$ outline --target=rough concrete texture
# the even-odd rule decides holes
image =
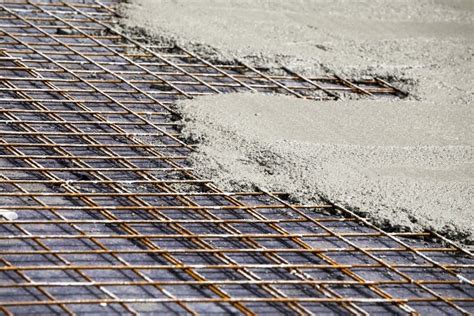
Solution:
[[[288,1],[266,0],[227,1],[221,0],[180,1],[150,0],[130,0],[132,4],[124,5],[124,24],[131,27],[139,27],[157,38],[169,38],[210,58],[238,58],[259,66],[285,66],[307,74],[335,73],[347,76],[377,75],[396,81],[411,92],[411,100],[386,101],[368,100],[347,100],[325,103],[309,103],[284,97],[251,95],[210,97],[185,102],[183,112],[189,121],[186,131],[205,140],[198,153],[194,154],[195,166],[202,175],[209,176],[232,189],[236,186],[255,185],[292,192],[296,196],[314,197],[320,195],[369,214],[378,221],[411,228],[430,227],[446,233],[467,243],[473,242],[472,181],[472,103],[474,94],[472,73],[474,1],[468,0],[366,0],[360,1],[338,0],[300,0]]]
[[[367,74],[375,74],[383,77],[409,80],[414,83],[420,82],[420,91],[414,91],[421,97],[442,97],[462,91],[471,91],[470,73],[466,72],[473,55],[472,43],[474,2],[470,0],[362,0],[358,1],[346,0],[240,0],[236,1],[218,0],[129,0],[130,4],[124,5],[122,12],[126,17],[122,22],[129,27],[139,27],[158,38],[172,38],[181,45],[200,53],[229,59],[234,56],[258,66],[286,66],[291,69],[308,74],[336,73],[352,77]],[[468,95],[464,94],[460,101],[467,102]]]
[[[438,109],[414,101],[377,103],[360,101],[354,104],[339,102],[313,102],[285,96],[273,96],[253,94],[229,94],[224,96],[212,96],[181,102],[178,106],[186,121],[184,132],[188,138],[199,141],[199,150],[192,155],[195,171],[202,176],[209,177],[228,190],[252,189],[253,186],[273,191],[289,192],[295,199],[305,202],[318,201],[320,196],[367,214],[379,224],[412,229],[430,228],[457,238],[470,236],[473,230],[472,193],[473,175],[471,146],[473,141],[468,128],[470,117],[464,116],[465,110]]]

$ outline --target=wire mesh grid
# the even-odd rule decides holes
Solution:
[[[350,80],[338,77],[305,77],[286,69],[279,75],[236,61],[223,64],[212,63],[181,47],[148,45],[115,30],[113,2],[83,1],[5,1],[0,4],[0,206],[0,310],[5,314],[75,314],[88,313],[111,314],[183,313],[200,314],[271,314],[280,313],[303,314],[337,313],[352,314],[386,313],[409,314],[425,313],[468,314],[474,311],[472,279],[474,274],[472,254],[434,232],[385,232],[351,211],[332,204],[300,205],[287,202],[281,192],[224,192],[208,180],[195,177],[185,157],[194,149],[179,138],[179,126],[170,105],[178,99],[210,94],[244,91],[283,93],[316,100],[335,99],[350,94],[380,97],[402,97],[403,93],[382,79]]]

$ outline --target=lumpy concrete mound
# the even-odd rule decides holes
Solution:
[[[190,139],[199,141],[198,150],[190,156],[199,176],[212,179],[225,189],[231,191],[259,188],[272,191],[287,192],[301,202],[316,202],[322,197],[366,214],[378,224],[404,229],[431,229],[468,243],[472,240],[474,217],[472,211],[472,192],[473,176],[471,147],[472,143],[468,127],[470,118],[465,116],[466,109],[446,110],[412,101],[398,102],[363,101],[347,103],[341,102],[316,102],[284,96],[253,94],[230,94],[205,97],[180,102],[178,108],[185,120],[184,134]]]
[[[121,21],[128,27],[137,27],[158,38],[171,38],[179,44],[209,58],[216,57],[231,61],[234,56],[254,66],[272,67],[285,66],[300,73],[311,75],[320,75],[327,72],[349,77],[375,75],[389,79],[405,90],[414,89],[417,96],[435,98],[442,102],[449,98],[466,103],[473,100],[460,92],[472,92],[472,71],[466,72],[472,65],[473,48],[472,43],[474,8],[472,0],[364,0],[360,1],[342,0],[185,0],[129,0],[130,4],[124,4],[122,12],[127,17]]]
[[[252,186],[290,192],[299,199],[317,199],[321,196],[368,214],[377,222],[410,229],[430,228],[467,243],[472,243],[473,219],[472,202],[472,106],[474,93],[472,68],[474,7],[471,0],[368,0],[360,1],[338,0],[300,0],[290,1],[268,0],[131,0],[123,8],[125,26],[139,28],[152,37],[170,39],[210,60],[238,58],[256,66],[275,67],[284,66],[301,73],[312,75],[333,74],[354,77],[373,75],[389,78],[412,96],[411,100],[378,101],[348,100],[326,103],[303,101],[280,96],[234,95],[201,98],[183,103],[181,110],[187,121],[186,133],[203,141],[192,158],[196,169],[203,177],[214,179],[229,190]]]

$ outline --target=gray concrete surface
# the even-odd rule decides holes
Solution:
[[[472,139],[468,130],[470,118],[465,116],[463,110],[434,110],[415,101],[387,102],[360,101],[354,105],[341,102],[314,102],[282,96],[243,94],[229,94],[224,96],[212,96],[181,102],[179,108],[186,120],[185,135],[200,142],[197,152],[192,155],[194,169],[203,177],[209,177],[228,190],[250,189],[254,186],[270,190],[288,192],[295,198],[306,202],[323,197],[365,213],[380,224],[413,229],[430,228],[466,242],[471,241],[473,228],[472,197],[473,172],[472,165]]]
[[[148,34],[171,39],[210,58],[230,59],[236,57],[258,66],[284,66],[308,74],[334,73],[353,77],[376,75],[388,78],[411,93],[411,100],[345,100],[328,103],[309,103],[283,97],[251,95],[208,97],[184,103],[181,110],[189,122],[186,132],[203,140],[198,153],[193,156],[195,168],[204,176],[209,176],[230,190],[254,185],[288,191],[301,198],[315,198],[320,195],[366,213],[380,223],[412,229],[431,228],[467,243],[472,243],[472,105],[473,1],[426,0],[418,1],[303,1],[260,0],[256,1],[170,1],[132,0],[130,5],[124,5],[125,25],[144,29]]]
[[[472,101],[471,73],[473,48],[472,44],[474,3],[469,0],[375,0],[352,1],[348,0],[294,0],[290,1],[270,0],[241,0],[237,1],[215,0],[129,0],[130,4],[124,5],[122,11],[126,17],[122,22],[127,26],[138,27],[157,37],[173,39],[181,45],[198,51],[205,55],[217,55],[227,60],[235,56],[255,65],[274,66],[285,66],[306,74],[336,73],[349,76],[372,74],[408,80],[411,87],[418,96],[445,103],[449,100],[465,103]]]

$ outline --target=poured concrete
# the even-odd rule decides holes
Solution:
[[[205,140],[194,157],[194,165],[202,176],[211,178],[231,190],[254,185],[287,191],[301,199],[316,198],[320,195],[366,213],[380,223],[416,229],[427,227],[443,232],[466,243],[472,242],[473,221],[472,202],[472,106],[474,93],[472,69],[474,4],[469,0],[424,0],[408,2],[404,0],[350,1],[305,0],[293,1],[261,0],[244,1],[202,0],[198,1],[132,0],[123,9],[125,26],[137,27],[158,38],[169,38],[209,59],[231,59],[235,57],[257,66],[285,66],[306,74],[337,74],[350,77],[369,75],[382,76],[410,93],[410,100],[344,100],[326,103],[306,102],[284,97],[251,95],[207,97],[185,102],[182,112],[189,121],[186,131]]]
[[[473,224],[472,199],[474,176],[472,165],[472,138],[468,127],[472,117],[464,116],[466,109],[440,110],[413,101],[397,102],[397,106],[392,102],[360,101],[356,104],[340,102],[314,102],[287,97],[252,94],[229,94],[221,96],[211,96],[180,102],[179,109],[186,119],[185,136],[200,142],[197,152],[192,155],[193,166],[200,176],[212,179],[228,191],[258,188],[275,191],[289,192],[296,199],[305,202],[318,201],[320,196],[367,214],[379,224],[418,230],[428,228],[447,234],[454,238],[468,237],[465,241],[472,239]]]
[[[409,89],[421,98],[435,98],[440,101],[449,99],[465,103],[472,101],[472,95],[458,92],[473,92],[471,83],[472,65],[474,25],[474,2],[470,0],[365,0],[361,1],[341,0],[240,0],[236,1],[218,0],[129,0],[122,10],[126,18],[121,21],[127,26],[138,27],[159,38],[171,38],[183,46],[213,58],[230,59],[236,57],[256,66],[286,66],[301,73],[321,75],[326,72],[352,77],[370,74],[400,79],[399,85],[405,89]]]

